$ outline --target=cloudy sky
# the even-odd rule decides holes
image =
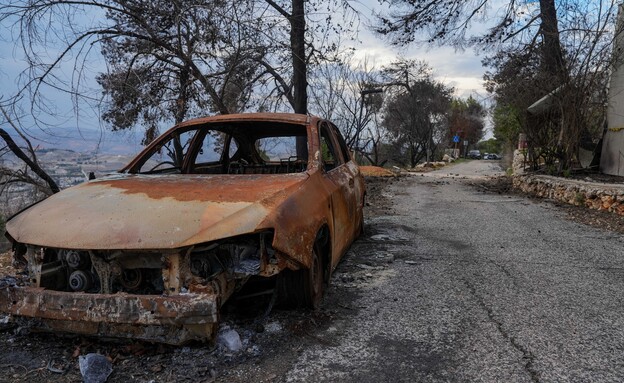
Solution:
[[[392,47],[386,42],[373,35],[366,26],[371,24],[373,20],[372,13],[381,9],[377,0],[363,0],[354,4],[360,13],[361,28],[358,37],[359,43],[353,43],[357,51],[355,58],[366,59],[378,67],[387,64],[396,59],[398,55],[410,59],[426,60],[433,69],[435,78],[455,88],[457,96],[466,97],[470,95],[480,100],[484,99],[487,95],[483,88],[483,74],[484,70],[481,65],[481,57],[477,56],[471,48],[458,53],[451,47],[421,47],[411,46],[399,49]],[[5,98],[17,89],[16,81],[19,73],[25,69],[26,63],[20,59],[19,44],[6,30],[7,26],[1,26],[5,30],[0,36],[0,97]],[[82,115],[78,120],[73,116],[71,100],[58,94],[48,93],[43,96],[53,100],[59,115],[64,115],[68,117],[55,122],[56,126],[71,127],[79,126],[85,129],[91,129],[102,128],[96,111],[81,111]],[[90,63],[94,74],[105,69],[102,63],[98,64],[98,60],[94,60]],[[65,73],[71,73],[71,62],[66,62]],[[125,140],[129,142],[138,140],[138,137],[126,137]],[[94,96],[98,97],[99,90],[93,89]],[[58,138],[63,140],[63,134],[57,132]],[[52,145],[55,140],[51,136],[48,140]],[[85,136],[93,137],[93,134],[85,134]],[[95,80],[90,80],[95,87]],[[39,135],[35,130],[32,135]]]
[[[408,46],[400,49],[392,46],[371,32],[367,26],[374,22],[373,13],[383,11],[387,9],[375,0],[363,0],[356,5],[361,16],[362,26],[359,36],[362,43],[354,46],[357,50],[356,57],[361,59],[368,57],[378,65],[388,64],[399,55],[405,58],[423,60],[429,63],[434,70],[434,76],[439,80],[456,88],[456,96],[465,97],[472,95],[482,98],[487,95],[483,87],[483,78],[484,70],[481,64],[482,57],[476,54],[474,49],[468,48],[463,51],[457,51],[451,47]],[[498,5],[508,3],[502,0],[489,1],[493,4],[490,10],[492,15],[496,14]],[[477,24],[469,31],[476,33],[485,30],[486,25]]]
[[[464,97],[471,95],[476,98],[482,98],[487,95],[483,87],[483,79],[484,69],[481,64],[481,58],[470,48],[460,52],[451,47],[409,47],[399,50],[388,45],[374,36],[370,36],[365,46],[360,47],[357,52],[356,57],[360,59],[367,57],[378,65],[388,64],[399,55],[411,59],[425,60],[433,69],[435,78],[455,88],[457,96]]]

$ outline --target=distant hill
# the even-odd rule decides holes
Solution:
[[[37,151],[42,153],[51,149],[61,149],[74,151],[80,153],[84,153],[104,155],[108,154],[113,155],[134,155],[144,148],[140,144],[141,139],[140,134],[136,134],[132,132],[121,132],[101,131],[89,129],[84,129],[80,130],[76,129],[67,128],[65,129],[57,129],[54,136],[46,134],[42,139],[32,139],[33,146],[37,148]]]

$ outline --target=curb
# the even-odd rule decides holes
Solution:
[[[577,206],[584,206],[591,209],[615,213],[624,217],[624,184],[621,185],[568,179],[544,175],[523,175],[512,176],[513,188],[524,193],[541,198],[546,198]]]

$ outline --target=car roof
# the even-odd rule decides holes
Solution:
[[[256,121],[289,123],[305,125],[309,124],[320,119],[319,117],[304,114],[286,113],[243,113],[239,114],[231,114],[217,115],[193,119],[185,121],[177,125],[178,128],[200,124],[224,122],[251,122]]]

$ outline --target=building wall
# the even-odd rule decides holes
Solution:
[[[613,54],[619,58],[615,66],[611,75],[609,91],[609,105],[607,113],[608,126],[607,131],[604,137],[601,157],[600,168],[601,172],[607,174],[624,176],[624,58],[622,54],[624,50],[624,37],[621,33],[616,40]],[[620,30],[624,24],[624,17],[623,6],[620,4],[618,15],[618,26],[617,30]]]

